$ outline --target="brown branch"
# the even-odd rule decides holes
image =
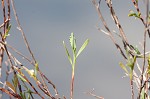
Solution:
[[[21,96],[15,93],[13,93],[5,89],[0,87],[0,89],[3,93],[4,92],[10,96],[15,98],[18,99],[22,99]]]
[[[139,10],[138,3],[134,0],[132,0],[133,3],[135,8],[136,8],[137,11],[140,15],[139,19],[141,20],[145,27],[147,27],[147,22],[144,22],[144,19],[142,17],[140,9]],[[150,30],[148,28],[147,31],[150,39]],[[147,20],[147,19],[146,18],[146,20]]]
[[[131,92],[131,99],[134,99],[134,94],[133,83],[133,79],[130,80]]]
[[[28,57],[24,55],[16,49],[10,45],[6,43],[5,43],[2,41],[0,41],[1,44],[2,42],[2,44],[7,46],[8,48],[12,49],[12,50],[23,58],[27,60],[28,62],[34,66],[34,64]]]
[[[2,0],[2,4],[3,14],[3,19],[4,17],[3,22],[4,24],[3,33],[5,33],[5,29],[6,25],[5,21],[6,21],[5,8],[5,4],[4,0]]]
[[[107,5],[110,10],[111,15],[116,25],[120,32],[121,37],[124,43],[125,41],[128,45],[128,41],[126,37],[122,27],[119,21],[117,16],[116,15],[114,10],[112,6],[112,0],[105,0],[107,4]]]
[[[6,23],[2,23],[0,26],[0,28],[4,27],[4,24],[7,23],[9,20],[10,22],[10,19],[6,19],[5,22]]]
[[[92,96],[96,98],[97,99],[105,99],[103,97],[99,96],[98,96],[93,93],[94,89],[93,90],[89,92],[86,92],[84,93]]]
[[[5,20],[6,22],[5,9],[4,0],[1,0],[2,4],[3,14],[3,19],[4,17],[3,22],[3,33],[0,32],[1,40],[4,41],[3,36],[3,35],[5,32],[5,27],[6,25]],[[2,48],[5,46],[1,45],[0,46],[0,76],[1,78],[2,65],[4,53],[4,49]]]
[[[118,50],[125,59],[127,59],[127,58],[121,48],[116,42],[112,33],[107,25],[107,24],[102,15],[99,7],[100,3],[100,1],[98,5],[96,2],[96,0],[92,0],[92,2],[96,9],[100,19],[101,19],[102,22],[106,30],[108,31],[109,35],[108,35],[112,41],[115,45]]]
[[[41,83],[40,79],[39,81],[38,78],[35,79],[37,80],[35,80],[38,87],[47,95],[53,99],[54,99],[52,95],[48,89],[47,85],[45,84],[47,83],[42,84],[44,83]],[[10,54],[12,58],[14,61],[15,62],[20,65],[23,69],[27,71],[27,69],[20,61],[19,63],[19,59],[18,61],[14,56]],[[28,82],[30,81],[23,75],[22,76],[27,80],[28,80],[27,82],[30,83],[31,86],[40,97],[43,97],[39,94],[41,93],[38,93],[36,89],[34,87],[31,82]],[[54,84],[50,81],[48,82],[54,85],[53,86],[53,87],[56,93],[57,95],[58,93]],[[14,67],[18,69],[16,70],[20,70],[16,67]],[[47,77],[46,80],[48,80]],[[46,77],[45,75],[44,77]],[[42,75],[43,75],[43,74],[42,73]],[[42,86],[42,87],[41,88],[41,86]]]
[[[40,71],[39,71],[42,76],[43,77],[47,80],[49,84],[51,84],[55,92],[55,94],[59,95],[58,94],[58,92],[55,85],[51,82],[53,81],[51,81]]]
[[[8,14],[7,12],[8,19],[8,22],[6,27],[7,29],[9,25],[10,15],[10,0],[7,0],[7,6],[8,12],[7,10]]]
[[[24,42],[30,54],[34,61],[34,65],[36,62],[36,60],[30,48],[29,44],[27,40],[24,32],[22,28],[18,17],[17,14],[14,3],[14,0],[11,0],[11,3],[14,14],[15,18],[17,22],[18,27],[22,34],[22,36],[24,40]]]
[[[144,39],[143,37],[144,41],[143,44],[144,48],[144,50],[143,48],[144,54],[143,63],[141,76],[140,83],[140,87],[138,95],[138,99],[140,99],[142,90],[143,79],[145,67],[146,59],[146,54],[145,56],[146,48],[146,37],[147,31],[148,33],[149,35],[149,32],[147,30],[148,25],[148,21],[149,9],[149,4],[148,0],[147,0],[146,7],[147,7],[146,12],[146,24],[144,24],[145,26]],[[133,2],[135,4],[133,5],[136,5],[137,9],[139,7]],[[138,9],[136,10],[140,11]],[[132,0],[133,1],[135,1],[133,0]]]

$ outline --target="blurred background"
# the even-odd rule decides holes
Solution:
[[[96,99],[89,95],[85,94],[85,92],[90,92],[94,87],[94,93],[99,96],[102,96],[106,99],[128,99],[131,97],[130,86],[129,78],[121,78],[125,75],[123,70],[119,67],[119,62],[126,63],[115,47],[108,36],[101,32],[97,31],[96,25],[105,30],[99,19],[98,15],[94,6],[90,0],[35,0],[15,0],[15,4],[18,16],[31,48],[35,56],[39,63],[40,68],[44,73],[56,86],[59,92],[60,96],[65,96],[69,99],[70,95],[71,68],[71,66],[67,58],[65,50],[62,43],[63,39],[66,43],[68,48],[70,49],[69,40],[69,36],[73,31],[77,40],[77,49],[81,48],[80,47],[87,38],[90,40],[89,44],[80,56],[78,57],[75,72],[74,97],[74,99]],[[128,39],[133,45],[139,45],[139,41],[142,41],[144,31],[143,28],[142,22],[133,18],[129,18],[128,14],[131,9],[136,11],[133,5],[131,0],[113,0],[113,6],[125,32]],[[10,32],[10,36],[7,43],[15,47],[25,55],[30,56],[23,42],[21,34],[17,29],[17,25],[13,15],[13,11],[11,11],[12,19],[11,17],[12,28]],[[107,23],[111,30],[115,30],[118,34],[118,31],[114,23],[111,18],[109,10],[104,0],[102,0],[101,5],[101,10],[104,17]],[[142,2],[139,4],[144,12],[144,3]],[[119,44],[121,44],[121,40],[116,36]],[[25,65],[29,65],[27,63],[23,61]]]

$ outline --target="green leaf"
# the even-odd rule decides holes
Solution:
[[[128,61],[127,65],[130,69],[130,74],[129,72],[130,79],[132,79],[134,67],[136,60],[136,56],[133,57],[135,58],[132,58],[128,59]]]
[[[127,67],[128,65],[132,71],[133,71],[136,60],[136,56],[133,57],[135,58],[132,58],[128,59]]]
[[[150,76],[150,66],[148,64],[148,68],[147,72]]]
[[[20,91],[20,95],[22,99],[26,99],[25,93],[21,92]]]
[[[26,93],[28,93],[28,97],[27,95],[28,98],[26,99],[30,99],[30,95],[31,96],[33,92],[28,88]]]
[[[89,43],[89,39],[87,39],[83,44],[79,50],[76,56],[77,58],[80,54],[85,48],[88,44]]]
[[[131,9],[128,15],[129,17],[134,16],[136,16],[136,13],[132,10]]]
[[[74,53],[76,53],[76,40],[73,33],[71,33],[71,35],[69,39],[70,41],[70,43]]]
[[[136,56],[134,56],[133,61],[133,65],[131,69],[133,71],[136,60]]]
[[[144,88],[145,90],[144,86],[141,93],[141,98],[139,99],[146,99],[145,95],[145,91]]]
[[[136,0],[137,5],[138,4],[138,0]]]
[[[68,57],[68,59],[72,66],[72,60],[69,53],[65,43],[63,40],[63,44],[66,51],[66,53]]]
[[[132,45],[130,45],[130,48],[131,46],[134,51],[134,53],[140,55],[141,54],[137,47],[135,47]]]
[[[148,56],[148,64],[150,67],[150,53]]]
[[[19,74],[17,74],[18,78],[20,78],[22,81],[27,82],[25,78],[24,78]]]
[[[5,34],[4,35],[4,40],[8,35],[9,37],[9,32],[11,28],[11,23],[8,27],[8,29],[7,29]]]
[[[26,99],[30,99],[30,94],[28,94],[28,98]]]
[[[16,75],[14,75],[14,79],[13,77],[12,82],[15,88],[15,92],[17,92],[18,83],[18,79]]]
[[[122,69],[128,74],[128,71],[125,66],[121,61],[119,64]]]
[[[37,77],[37,73],[39,69],[38,62],[36,62],[35,65],[34,76]]]
[[[140,18],[141,13],[136,13],[132,10],[131,9],[128,15],[129,17],[133,16],[137,18]]]
[[[147,62],[148,60],[148,68],[147,72],[150,76],[150,53],[148,56]]]

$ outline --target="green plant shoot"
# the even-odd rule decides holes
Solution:
[[[70,45],[72,49],[73,58],[71,58],[71,57],[68,50],[64,41],[63,42],[64,47],[67,55],[68,57],[68,59],[70,63],[72,66],[72,74],[71,85],[71,89],[70,98],[73,99],[73,94],[74,80],[74,74],[76,62],[77,58],[85,48],[88,44],[89,43],[89,39],[86,40],[81,47],[77,53],[76,50],[77,49],[76,46],[76,40],[74,36],[74,33],[71,33],[71,35],[69,39],[70,43]]]

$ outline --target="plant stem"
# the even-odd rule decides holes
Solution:
[[[74,83],[74,71],[72,71],[72,75],[71,84],[71,95],[70,99],[73,99],[73,95]]]
[[[75,56],[73,57],[74,61],[73,59],[72,70],[72,75],[71,84],[71,88],[70,99],[73,99],[73,95],[74,87],[74,77],[75,67],[76,61],[76,57]],[[74,53],[74,55],[75,55],[75,54]]]
[[[134,95],[133,84],[133,79],[130,80],[131,92],[131,99],[134,99]]]

